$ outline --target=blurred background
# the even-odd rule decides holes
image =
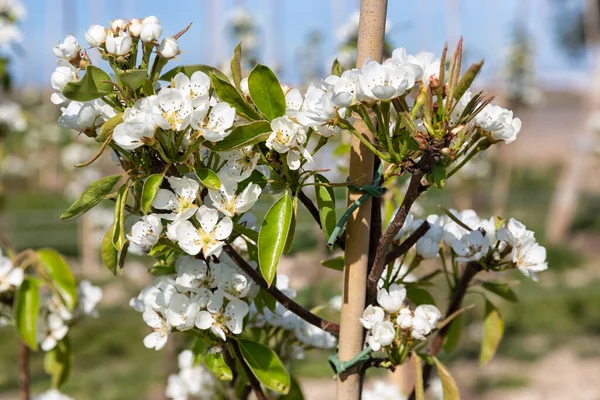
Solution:
[[[459,350],[446,359],[465,399],[600,399],[600,176],[597,172],[600,160],[600,58],[597,46],[600,35],[600,14],[597,0],[389,0],[386,48],[406,47],[411,54],[424,50],[440,54],[446,40],[452,48],[463,35],[466,65],[485,57],[485,67],[476,87],[496,94],[498,103],[514,110],[524,125],[516,143],[498,146],[455,176],[443,191],[432,189],[420,200],[420,214],[439,213],[437,206],[476,210],[482,218],[494,215],[514,217],[524,222],[548,249],[549,271],[542,273],[538,284],[518,278],[518,304],[497,303],[506,318],[506,331],[496,359],[482,369],[477,361],[481,327],[473,322],[464,329]],[[200,63],[226,67],[235,44],[242,40],[248,70],[257,60],[277,70],[282,82],[297,87],[326,76],[335,57],[347,67],[352,66],[358,23],[359,0],[142,0],[26,0],[27,15],[19,22],[19,43],[1,47],[2,56],[10,59],[11,92],[2,92],[0,100],[0,229],[19,248],[52,246],[68,257],[78,277],[90,279],[105,289],[99,316],[72,331],[76,361],[73,376],[63,391],[77,399],[163,399],[167,374],[174,372],[177,342],[161,353],[143,348],[142,339],[148,331],[140,316],[126,305],[150,281],[147,258],[131,258],[122,278],[114,278],[100,263],[98,249],[101,237],[112,222],[111,203],[72,222],[60,222],[58,216],[93,181],[117,169],[107,156],[87,168],[78,170],[72,165],[88,159],[96,152],[96,143],[60,127],[56,122],[60,112],[50,101],[50,77],[57,61],[50,48],[66,34],[73,34],[85,45],[84,33],[91,24],[107,25],[113,19],[156,15],[161,20],[164,36],[171,36],[193,21],[192,29],[180,39],[182,65]],[[321,233],[315,230],[311,219],[300,217],[292,253],[282,261],[281,271],[287,273],[299,294],[298,301],[310,307],[326,303],[341,292],[339,274],[321,267],[320,261],[328,256]],[[296,369],[308,399],[333,398],[335,387],[325,354],[308,353]],[[17,399],[16,343],[11,327],[0,328],[0,399]],[[34,356],[32,371],[34,392],[41,392],[49,386],[41,365],[41,356]],[[343,157],[328,157],[316,162],[339,180],[344,180]],[[23,119],[9,105],[9,98],[22,105]],[[342,190],[337,194],[340,211],[346,207]],[[379,375],[373,378],[398,382],[402,378]],[[467,304],[480,302],[478,295],[466,298]],[[471,315],[481,315],[482,309],[476,307]]]

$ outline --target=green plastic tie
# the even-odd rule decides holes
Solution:
[[[328,246],[333,247],[337,239],[352,213],[370,197],[379,197],[386,193],[387,189],[385,187],[372,184],[366,184],[362,186],[352,184],[347,187],[354,191],[363,193],[363,195],[352,204],[344,213],[337,223],[328,240]],[[375,171],[373,182],[377,182],[381,181],[382,169],[381,163],[376,172]]]
[[[331,367],[337,375],[339,375],[356,365],[364,362],[369,360],[372,349],[368,345],[366,348],[350,360],[344,362],[340,361],[337,354],[333,355],[330,355],[328,359]]]

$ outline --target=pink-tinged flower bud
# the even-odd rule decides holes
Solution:
[[[139,19],[133,19],[130,21],[129,28],[129,33],[132,37],[137,38],[139,38],[141,33],[142,27],[142,21]]]
[[[127,54],[130,52],[132,45],[132,38],[125,32],[121,31],[117,34],[115,34],[111,31],[107,36],[106,41],[106,49],[109,54],[117,56],[122,56]]]
[[[173,58],[180,53],[178,43],[176,39],[172,38],[165,38],[158,47],[157,52],[163,57],[169,59]]]
[[[73,36],[67,35],[62,43],[60,42],[53,47],[53,52],[58,58],[63,59],[69,61],[77,57],[81,48],[78,43],[77,39]]]
[[[91,47],[100,47],[106,41],[107,33],[107,29],[100,25],[92,25],[85,34],[85,38],[88,43]]]
[[[140,33],[140,37],[143,42],[152,42],[158,38],[159,38],[162,32],[162,28],[159,21],[157,17],[153,16],[150,16],[143,19]]]

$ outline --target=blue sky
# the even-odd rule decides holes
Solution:
[[[298,49],[305,43],[308,33],[319,30],[323,38],[323,57],[329,59],[336,53],[335,27],[345,22],[358,7],[359,0],[85,0],[24,0],[29,10],[28,19],[23,23],[25,55],[14,60],[13,69],[17,86],[47,86],[56,62],[50,47],[67,33],[74,33],[84,45],[84,33],[90,24],[108,25],[109,21],[116,18],[155,15],[162,21],[164,34],[171,35],[183,28],[189,21],[194,23],[190,31],[181,38],[180,45],[185,52],[181,57],[180,63],[216,63],[218,59],[228,59],[234,45],[225,29],[227,15],[234,6],[242,4],[257,20],[263,28],[261,34],[263,53],[260,61],[270,64],[274,60],[280,60],[283,81],[293,84],[300,80],[297,58]],[[551,0],[389,0],[388,20],[392,23],[389,37],[395,47],[405,47],[411,52],[426,50],[440,53],[445,41],[453,42],[458,32],[465,37],[465,49],[469,62],[485,57],[487,78],[496,76],[505,61],[505,50],[509,44],[519,4],[528,3],[528,25],[535,42],[535,63],[538,80],[549,86],[580,85],[584,82],[588,66],[586,60],[569,60],[554,42]],[[460,4],[460,12],[451,12],[447,18],[447,4]],[[458,22],[451,27],[445,26],[448,18]]]

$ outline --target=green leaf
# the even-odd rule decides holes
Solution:
[[[219,190],[221,186],[221,182],[217,173],[210,169],[206,168],[196,168],[195,172],[201,182],[207,189],[214,190]]]
[[[51,285],[57,290],[64,302],[67,308],[71,311],[74,309],[77,302],[77,288],[74,277],[71,270],[68,265],[58,252],[52,249],[45,248],[37,251],[38,258],[51,280]]]
[[[230,64],[231,72],[234,84],[237,89],[240,90],[240,83],[242,79],[242,69],[241,65],[242,57],[241,42],[235,48],[233,54]]]
[[[437,368],[438,374],[442,383],[443,392],[443,396],[444,400],[460,400],[460,396],[457,385],[454,379],[446,368],[437,358],[433,357],[433,360]]]
[[[37,350],[37,342],[36,338],[37,330],[37,321],[40,305],[40,292],[39,294],[40,281],[35,278],[30,277],[24,279],[16,295],[14,310],[15,326],[20,337],[32,350]]]
[[[289,392],[285,395],[279,397],[278,399],[281,400],[304,400],[304,397],[302,392],[301,387],[295,377],[291,377],[291,384]]]
[[[211,373],[218,379],[222,381],[230,381],[233,379],[233,375],[232,371],[225,361],[223,357],[222,352],[218,351],[214,352],[210,352],[203,357],[204,364]]]
[[[147,78],[148,79],[145,79],[142,87],[142,91],[144,95],[148,97],[151,96],[155,94],[155,91],[154,86],[151,80]]]
[[[504,322],[497,308],[490,302],[486,300],[484,327],[483,339],[482,339],[480,355],[480,365],[483,365],[490,361],[494,356],[502,338],[504,330]]]
[[[470,86],[480,71],[485,61],[482,60],[478,62],[471,65],[460,79],[457,84],[453,91],[452,96],[457,100],[459,100]]]
[[[413,353],[414,362],[415,368],[415,389],[414,387],[415,395],[415,400],[425,400],[424,391],[423,373],[422,366],[422,361],[420,357],[415,353]]]
[[[158,80],[165,81],[169,81],[176,76],[180,72],[184,74],[189,77],[195,72],[200,71],[204,73],[209,76],[212,74],[218,77],[223,80],[228,81],[228,77],[216,68],[208,65],[197,64],[197,65],[178,66],[170,70],[161,76]]]
[[[111,271],[113,275],[117,276],[118,252],[112,242],[113,235],[114,229],[114,224],[111,225],[103,237],[101,244],[101,258],[106,267]]]
[[[292,216],[290,226],[287,237],[283,252],[284,254],[288,254],[292,248],[296,227],[297,220],[298,198],[294,196],[292,203]]]
[[[485,289],[511,302],[518,302],[518,299],[515,293],[512,289],[508,284],[492,282],[482,282],[481,286]]]
[[[113,85],[110,83],[111,79],[107,73],[101,69],[90,64],[86,69],[85,75],[80,80],[69,82],[65,85],[62,93],[67,99],[82,102],[93,100],[112,93],[114,89]]]
[[[343,271],[344,265],[344,256],[340,256],[338,257],[332,258],[327,260],[321,261],[321,263],[324,267],[335,270],[342,271]]]
[[[254,374],[259,381],[268,388],[282,394],[287,394],[290,389],[291,381],[288,373],[276,353],[268,347],[262,344],[248,340],[238,339],[239,346],[243,357]]]
[[[113,232],[112,243],[118,251],[122,251],[126,241],[125,232],[125,211],[127,199],[129,191],[129,185],[125,184],[119,189],[116,201],[114,211],[114,228]]]
[[[228,103],[231,106],[236,109],[237,113],[241,116],[249,120],[258,120],[262,118],[247,101],[242,96],[238,90],[226,80],[221,78],[215,74],[211,74],[211,80],[218,97],[224,102]]]
[[[331,69],[331,73],[332,75],[341,76],[343,71],[342,72],[342,68],[341,64],[337,58],[333,61],[333,63]]]
[[[276,299],[265,290],[261,288],[254,300],[256,304],[258,310],[263,310],[266,306],[270,311],[275,312],[276,310]]]
[[[276,274],[277,266],[285,245],[291,224],[292,214],[292,200],[287,191],[268,211],[264,219],[259,232],[258,241],[258,249],[259,265],[263,276],[270,286]]]
[[[443,347],[445,352],[449,353],[453,351],[459,343],[462,330],[462,314],[460,314],[451,322],[444,340]]]
[[[82,194],[60,217],[61,220],[67,220],[79,216],[95,206],[107,195],[111,192],[116,183],[121,179],[121,175],[110,175],[102,178],[92,183]]]
[[[154,174],[149,176],[145,179],[142,191],[141,204],[142,213],[147,214],[150,208],[155,197],[159,190],[163,180],[163,174]]]
[[[124,113],[119,113],[113,117],[103,123],[96,138],[96,142],[104,142],[108,136],[112,134],[117,125],[122,124],[123,120]]]
[[[408,287],[407,290],[407,295],[408,299],[416,305],[416,306],[424,304],[429,304],[436,305],[435,301],[432,295],[426,290],[421,288],[413,287]]]
[[[269,122],[265,121],[258,121],[243,125],[237,126],[221,141],[213,143],[205,142],[202,144],[213,151],[226,151],[238,149],[244,147],[265,141],[271,133],[271,127]]]
[[[248,80],[248,86],[251,97],[259,110],[268,120],[272,120],[278,117],[285,115],[286,109],[286,105],[285,96],[276,75],[267,67],[258,63],[250,74]]]
[[[148,71],[143,69],[129,69],[131,70],[119,71],[119,78],[122,83],[129,88],[134,91],[135,91],[143,86],[145,82],[148,77]]]
[[[255,242],[257,242],[258,238],[258,232],[254,231],[254,230],[249,228],[245,225],[240,224],[235,222],[233,227],[234,231],[245,236],[251,240]]]
[[[58,389],[66,382],[71,372],[73,358],[71,345],[68,336],[65,336],[53,349],[45,353],[43,364],[44,370],[52,379],[52,387]]]
[[[446,168],[442,160],[434,165],[431,171],[427,176],[427,180],[436,187],[441,189],[444,187],[446,178]]]
[[[333,188],[328,186],[324,186],[316,185],[315,190],[321,225],[326,238],[329,238],[337,223],[335,208],[335,196]],[[316,184],[323,183],[328,184],[329,182],[323,175],[317,174],[314,177]]]

